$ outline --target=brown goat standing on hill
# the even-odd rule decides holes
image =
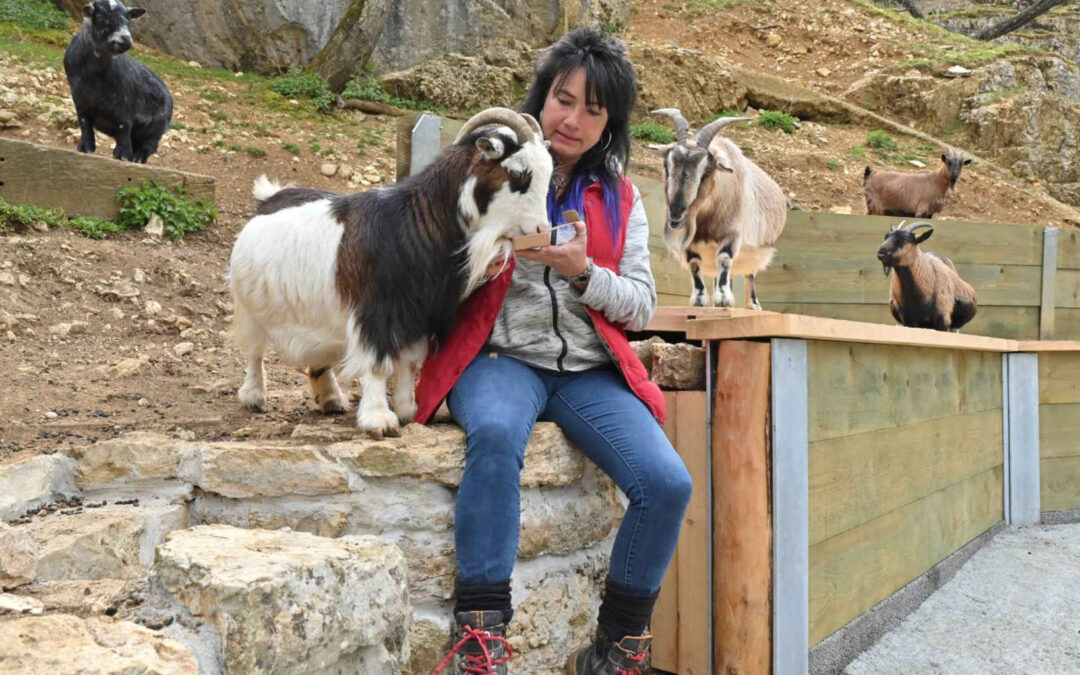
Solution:
[[[955,266],[949,258],[920,250],[918,245],[930,237],[934,230],[930,223],[922,222],[905,226],[902,221],[899,226],[889,230],[876,256],[882,263],[887,277],[892,269],[896,271],[891,283],[890,296],[890,310],[896,320],[904,326],[956,332],[973,318],[977,310],[977,297],[974,288],[960,277]],[[916,235],[917,230],[927,229],[925,233]]]
[[[963,166],[971,163],[972,159],[964,159],[959,151],[949,148],[946,154],[941,155],[942,166],[938,170],[909,173],[875,170],[867,166],[864,172],[863,187],[868,214],[929,219],[942,210],[948,190],[954,189]]]

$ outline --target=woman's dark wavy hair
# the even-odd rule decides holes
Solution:
[[[581,157],[574,168],[569,185],[557,204],[553,191],[549,191],[548,202],[549,218],[552,223],[561,222],[562,210],[574,209],[583,214],[584,189],[592,182],[590,175],[598,177],[603,186],[609,230],[615,235],[621,220],[619,190],[619,177],[628,165],[631,144],[630,117],[637,96],[637,78],[622,42],[596,28],[586,27],[570,31],[543,52],[536,65],[532,82],[520,110],[538,119],[552,84],[559,86],[578,68],[585,68],[587,103],[605,108],[609,114],[607,124],[599,142]]]

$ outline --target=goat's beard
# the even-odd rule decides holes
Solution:
[[[513,253],[513,245],[509,238],[499,228],[489,227],[480,229],[470,235],[466,248],[466,285],[461,297],[462,301],[470,295],[482,282],[488,265],[499,257],[503,258],[503,269],[508,262],[510,257]]]

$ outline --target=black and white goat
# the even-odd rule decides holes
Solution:
[[[902,221],[898,227],[891,228],[877,252],[877,258],[882,264],[886,276],[895,269],[890,288],[890,310],[896,321],[905,326],[957,332],[975,316],[978,306],[976,293],[973,287],[961,278],[950,258],[930,252],[922,252],[918,246],[932,235],[934,229],[929,222],[916,222],[906,226]]]
[[[774,245],[786,225],[787,200],[782,190],[772,178],[743,155],[738,145],[716,133],[727,124],[751,119],[726,117],[718,119],[700,129],[694,137],[688,139],[689,125],[678,109],[660,109],[652,113],[670,117],[675,123],[676,142],[653,148],[664,153],[666,212],[664,238],[670,251],[689,268],[693,285],[690,304],[701,307],[708,304],[701,272],[716,276],[712,304],[729,308],[735,304],[730,286],[732,273],[745,275],[745,305],[754,309],[761,309],[756,293],[755,275],[770,264],[775,251]]]
[[[116,140],[113,158],[143,163],[157,150],[160,139],[170,126],[173,108],[172,98],[164,82],[146,66],[124,53],[133,46],[128,20],[143,16],[144,8],[127,8],[118,0],[97,0],[83,7],[83,26],[70,42],[64,55],[64,66],[81,128],[81,138],[77,148],[79,152],[92,153],[96,150],[95,128]]]
[[[553,163],[539,125],[530,117],[501,107],[480,112],[465,124],[454,143],[420,173],[394,186],[351,195],[339,195],[311,189],[283,188],[263,177],[255,182],[256,214],[239,233],[230,260],[230,281],[235,310],[233,334],[248,355],[247,373],[238,394],[241,402],[255,411],[265,408],[263,354],[271,346],[293,365],[306,369],[316,402],[324,412],[341,412],[348,402],[337,381],[361,380],[362,392],[355,424],[375,437],[393,433],[415,415],[414,376],[426,355],[429,339],[447,331],[456,317],[457,305],[479,285],[488,264],[513,252],[509,237],[535,232],[547,223],[546,199]],[[392,378],[392,410],[387,404],[387,380]]]

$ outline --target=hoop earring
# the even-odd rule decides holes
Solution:
[[[608,138],[601,148],[601,151],[607,151],[611,144],[613,136],[609,129],[603,130],[608,134]]]

